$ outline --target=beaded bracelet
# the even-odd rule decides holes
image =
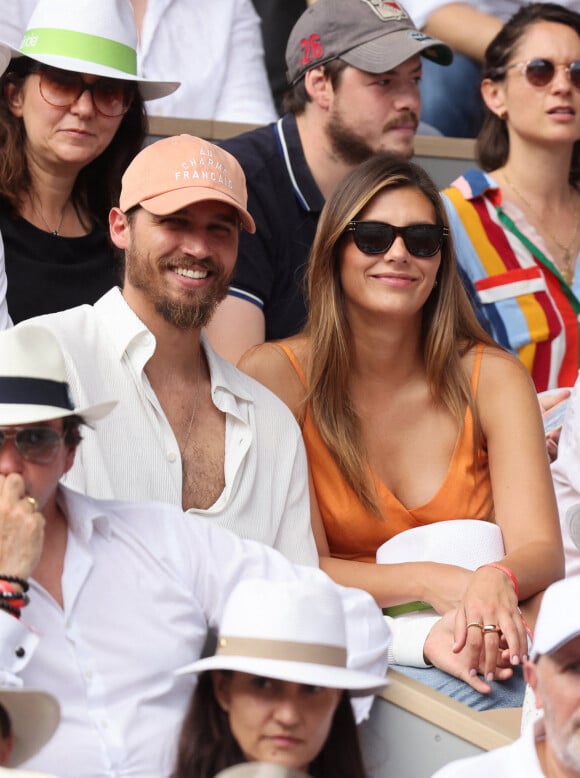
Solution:
[[[15,617],[19,619],[21,617],[21,613],[20,609],[10,604],[4,600],[0,598],[0,610],[3,610],[9,613]]]
[[[0,600],[6,601],[14,607],[18,608],[22,608],[29,604],[30,600],[28,595],[20,592],[6,592],[0,591]]]
[[[491,562],[480,566],[477,570],[487,567],[491,567],[499,570],[509,577],[513,585],[516,596],[519,602],[520,595],[519,586],[517,578],[514,572],[509,568],[505,566],[498,563]]]
[[[22,589],[22,591],[26,593],[29,589],[29,584],[27,580],[17,576],[0,574],[0,581],[4,581],[10,583],[14,583],[20,585]]]
[[[9,601],[12,606],[20,609],[29,603],[29,598],[27,594],[21,591],[15,589],[14,585],[4,580],[0,579],[0,598],[5,601]]]

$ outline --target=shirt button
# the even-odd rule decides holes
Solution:
[[[176,453],[172,451],[171,451],[167,453],[167,458],[170,463],[172,463],[176,461],[177,457]]]
[[[15,651],[15,653],[16,657],[21,658],[22,658],[25,656],[26,652],[24,648],[22,647],[18,647]]]

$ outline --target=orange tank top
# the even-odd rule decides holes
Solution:
[[[303,434],[318,503],[332,556],[352,560],[374,562],[376,551],[382,544],[398,533],[411,528],[443,520],[460,519],[494,520],[491,484],[486,450],[474,461],[473,418],[469,407],[465,411],[464,423],[457,439],[446,477],[436,494],[426,504],[408,510],[379,479],[374,478],[378,491],[379,504],[384,519],[379,518],[367,510],[346,481],[333,456],[319,434],[308,408],[303,423]],[[302,382],[306,386],[305,374],[294,353],[288,345],[277,343],[279,347],[284,351]],[[479,345],[476,352],[471,382],[474,397],[477,391],[483,346]]]

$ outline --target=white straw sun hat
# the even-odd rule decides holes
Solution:
[[[232,592],[225,607],[219,631],[216,654],[197,661],[178,670],[178,674],[219,669],[236,671],[298,683],[348,690],[355,696],[372,694],[387,686],[388,682],[384,677],[347,668],[347,643],[344,611],[338,589],[329,581],[277,581],[252,579],[240,582]]]
[[[89,423],[104,417],[117,405],[116,401],[106,402],[83,408],[75,408],[71,398],[62,351],[54,335],[43,327],[25,322],[15,327],[0,332],[0,425],[6,426],[39,422],[79,414]]]
[[[56,699],[46,692],[17,688],[19,689],[0,689],[0,704],[6,711],[10,720],[14,744],[6,766],[11,767],[18,766],[29,759],[42,748],[54,733],[60,720],[60,707]]]
[[[0,73],[6,69],[11,57],[26,56],[44,64],[66,70],[136,82],[144,100],[156,99],[172,93],[180,86],[179,82],[154,81],[137,76],[137,30],[129,0],[39,0],[30,18],[19,48],[15,49],[0,41]]]

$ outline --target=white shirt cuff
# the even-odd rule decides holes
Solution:
[[[396,665],[411,666],[423,668],[430,667],[429,663],[425,661],[423,651],[425,642],[430,631],[436,622],[440,619],[440,615],[430,612],[420,612],[411,614],[395,617],[384,616],[392,632],[392,639],[387,652],[389,665]]]

